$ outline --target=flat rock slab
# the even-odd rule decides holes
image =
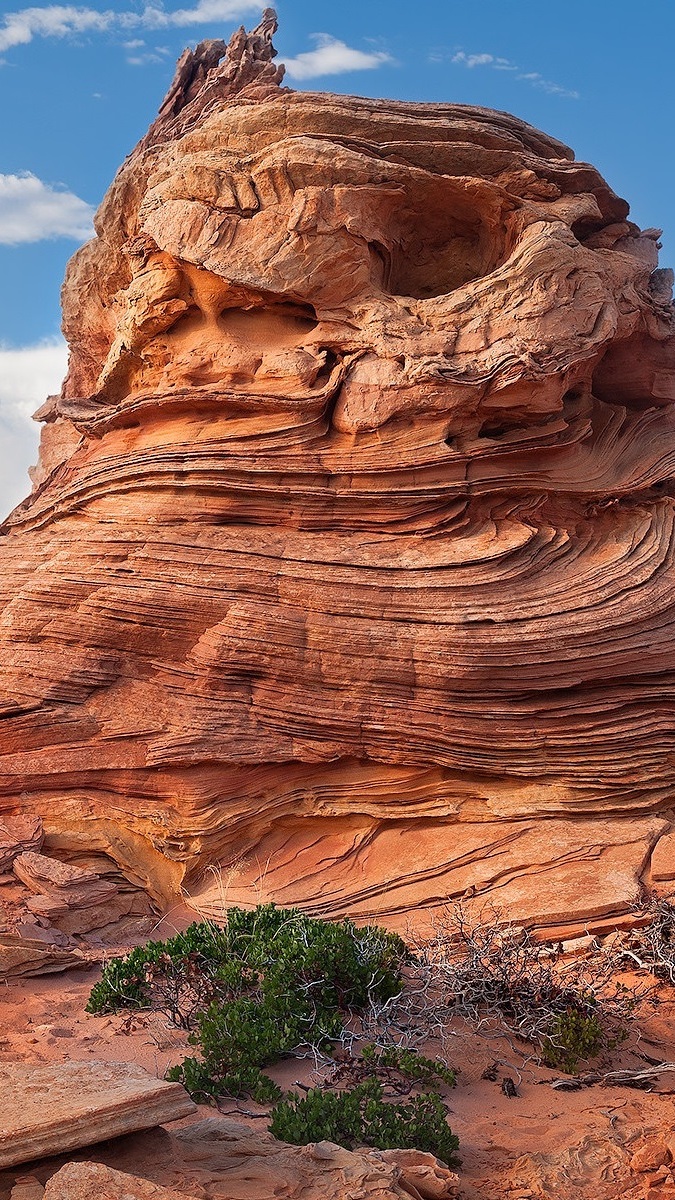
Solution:
[[[63,1062],[46,1067],[19,1064],[1,1065],[0,1070],[0,1168],[14,1166],[51,1155],[60,1154],[128,1133],[157,1126],[193,1113],[197,1109],[181,1085],[156,1079],[136,1064],[96,1062]]]
[[[61,972],[72,967],[87,965],[87,961],[79,951],[61,947],[52,943],[45,943],[41,938],[8,933],[0,933],[0,979],[23,976],[36,976]]]
[[[58,899],[68,908],[83,908],[108,902],[118,891],[117,885],[103,879],[97,874],[35,852],[25,852],[18,855],[13,861],[13,870],[15,875],[36,894],[49,896]]]

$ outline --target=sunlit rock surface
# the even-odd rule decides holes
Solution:
[[[394,924],[427,920],[448,897],[473,894],[549,931],[614,923],[651,884],[653,851],[661,891],[675,887],[675,861],[658,847],[673,845],[675,333],[670,272],[657,269],[658,231],[640,232],[603,178],[556,141],[507,114],[459,105],[417,104],[289,91],[272,59],[273,14],[252,34],[186,52],[157,122],[120,170],[97,216],[97,236],[71,260],[62,299],[71,366],[62,396],[48,401],[33,494],[7,519],[0,548],[0,808],[43,818],[49,847],[102,849],[167,903],[183,886],[203,910],[267,899]]]

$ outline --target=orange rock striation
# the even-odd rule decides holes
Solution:
[[[120,170],[97,216],[97,235],[69,265],[62,301],[72,360],[63,393],[42,407],[43,437],[32,495],[5,521],[0,556],[0,811],[42,817],[50,848],[102,850],[165,901],[184,886],[202,908],[263,898],[400,924],[468,891],[549,932],[613,924],[654,881],[664,891],[674,888],[672,766],[675,753],[673,558],[675,542],[675,325],[670,272],[657,269],[658,230],[640,231],[603,178],[564,146],[510,115],[461,105],[416,104],[289,91],[273,61],[271,11],[256,31],[186,52],[155,124]]]

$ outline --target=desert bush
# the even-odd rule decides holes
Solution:
[[[541,1056],[543,1064],[573,1075],[580,1062],[597,1057],[604,1048],[613,1048],[622,1038],[615,1039],[608,1037],[596,1013],[591,1014],[569,1007],[566,1012],[555,1016],[551,1019],[548,1032],[543,1036],[541,1044]]]
[[[474,1031],[500,1032],[531,1046],[544,1064],[569,1072],[576,1070],[578,1063],[615,1047],[628,1036],[627,1029],[638,1000],[637,994],[616,978],[616,959],[599,955],[565,961],[551,948],[535,941],[528,930],[501,922],[497,911],[486,909],[471,918],[460,903],[447,910],[428,940],[415,946],[418,973],[425,983],[417,988],[425,1011],[418,1012],[416,1020],[424,1022],[426,1010],[432,1009],[434,1026],[441,1020],[448,1024],[455,1016],[464,1019]]]
[[[360,1054],[333,1052],[334,1068],[325,1080],[325,1086],[353,1087],[367,1079],[375,1079],[381,1083],[386,1091],[396,1094],[409,1094],[413,1088],[425,1085],[455,1087],[457,1074],[446,1063],[426,1057],[418,1053],[416,1049],[393,1045],[381,1047],[367,1042],[359,1047]]]
[[[322,1089],[311,1089],[303,1099],[293,1093],[276,1105],[272,1112],[269,1128],[273,1135],[281,1140],[299,1145],[324,1140],[331,1141],[350,1149],[359,1144],[383,1150],[411,1148],[432,1153],[449,1166],[457,1165],[456,1153],[459,1143],[448,1124],[448,1110],[437,1092],[423,1093],[404,1103],[393,1103],[385,1100],[382,1082],[368,1078],[347,1091],[338,1092]]]
[[[408,955],[401,938],[375,927],[358,928],[349,920],[333,923],[312,918],[294,909],[281,909],[268,903],[250,911],[230,908],[223,928],[207,923],[196,924],[167,942],[153,943],[107,965],[86,1006],[90,1012],[109,1012],[124,1006],[154,1007],[166,1013],[174,1023],[190,1030],[189,1040],[200,1057],[190,1057],[169,1072],[169,1078],[182,1081],[196,1099],[214,1099],[222,1095],[249,1095],[266,1102],[280,1093],[260,1068],[304,1045],[321,1046],[340,1036],[346,1019],[369,1002],[384,1003],[401,989],[401,968]]]
[[[229,960],[229,940],[223,930],[208,922],[193,923],[187,930],[163,942],[151,942],[134,950],[122,958],[114,958],[105,965],[101,980],[93,986],[85,1011],[95,1014],[116,1012],[123,1008],[153,1008],[166,1014],[174,1025],[190,1030],[196,1013],[206,1007],[214,995],[218,973],[226,973]]]

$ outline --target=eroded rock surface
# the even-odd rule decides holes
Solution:
[[[35,816],[27,815],[6,816],[0,822],[0,873],[8,870],[19,855],[25,852],[39,851],[43,842],[44,834],[41,820]]]
[[[288,91],[272,61],[272,14],[255,33],[237,34],[223,63],[223,43],[206,43],[184,57],[156,124],[121,169],[96,218],[97,236],[69,264],[63,316],[72,354],[64,391],[41,409],[44,429],[33,494],[7,519],[0,556],[0,805],[42,817],[52,847],[103,851],[165,901],[185,885],[207,912],[227,901],[269,898],[396,923],[428,917],[449,895],[491,895],[514,917],[572,933],[628,913],[657,856],[659,887],[672,887],[658,843],[672,834],[675,331],[669,272],[657,269],[658,230],[640,231],[601,175],[558,142],[509,115],[466,106],[414,104]]]
[[[135,1153],[123,1140],[118,1143],[120,1153],[139,1174],[115,1169],[105,1162],[87,1161],[69,1162],[52,1173],[48,1165],[38,1167],[40,1176],[46,1176],[45,1200],[86,1200],[95,1195],[104,1200],[176,1200],[181,1196],[235,1200],[261,1200],[282,1195],[290,1200],[345,1200],[357,1196],[362,1200],[455,1200],[459,1193],[459,1176],[430,1154],[413,1151],[380,1151],[363,1148],[350,1151],[327,1141],[298,1147],[279,1142],[264,1131],[222,1117],[209,1117],[161,1136],[157,1143],[137,1141]],[[139,1162],[139,1150],[146,1158]]]
[[[95,1162],[69,1163],[50,1178],[45,1188],[45,1200],[86,1200],[95,1195],[102,1200],[180,1200],[180,1196],[206,1197],[221,1196],[230,1200],[264,1200],[275,1195],[293,1200],[348,1200],[352,1197],[362,1200],[456,1200],[459,1194],[459,1178],[431,1155],[408,1151],[381,1152],[363,1149],[352,1152],[327,1141],[301,1148],[279,1143],[265,1133],[259,1135],[234,1122],[208,1118],[172,1138],[177,1148],[176,1158],[184,1157],[187,1178],[181,1179],[181,1192]]]
[[[36,935],[41,931],[35,929],[24,933],[0,932],[0,980],[21,976],[34,976],[61,972],[73,967],[82,965],[86,961],[76,948],[63,947],[55,944],[51,937],[43,939]]]

